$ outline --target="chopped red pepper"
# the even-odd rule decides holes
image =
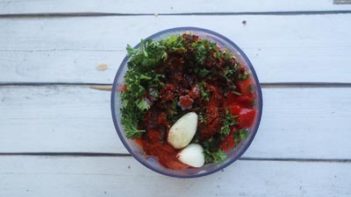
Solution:
[[[179,99],[179,103],[180,107],[184,110],[187,109],[191,109],[193,103],[193,99],[188,95],[184,96],[180,96]]]
[[[252,83],[252,81],[250,78],[242,81],[240,81],[238,82],[237,85],[241,94],[244,95],[248,95],[252,93],[251,87]]]
[[[253,95],[245,95],[237,97],[236,102],[237,103],[245,107],[252,107],[254,104],[255,99],[254,99]]]
[[[240,128],[247,128],[251,127],[254,121],[256,113],[256,110],[254,109],[243,108],[240,112],[238,119],[238,123]]]
[[[234,128],[232,128],[230,134],[223,139],[220,145],[220,149],[226,152],[227,152],[233,149],[235,146],[234,133],[236,129]]]
[[[235,105],[231,105],[227,108],[229,108],[229,113],[230,111],[231,115],[235,116],[239,115],[240,111],[241,111],[241,107],[238,105],[237,105],[233,104]]]

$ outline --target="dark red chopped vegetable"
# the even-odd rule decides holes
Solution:
[[[194,101],[189,95],[184,95],[186,96],[180,96],[179,99],[179,104],[183,111],[184,110],[191,109],[192,107],[192,105]]]

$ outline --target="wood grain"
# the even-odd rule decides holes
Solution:
[[[184,196],[251,196],[255,197],[262,196],[301,196],[312,197],[317,196],[326,197],[332,196],[345,197],[351,195],[350,185],[351,181],[351,165],[347,163],[272,162],[262,161],[239,161],[220,172],[205,177],[194,179],[176,179],[159,175],[147,169],[130,157],[102,158],[73,158],[19,157],[0,157],[0,196],[11,196],[46,197],[49,192],[52,197],[64,196],[68,197],[87,196],[152,196],[164,196],[168,197],[179,196],[179,192]]]
[[[126,55],[125,48],[128,43],[134,45],[143,38],[160,30],[178,26],[199,26],[217,31],[231,39],[241,46],[253,63],[262,82],[341,82],[350,83],[351,68],[348,64],[351,60],[351,33],[347,27],[351,19],[351,15],[317,15],[308,17],[302,16],[170,16],[110,17],[57,18],[47,19],[40,18],[21,20],[7,19],[0,20],[0,26],[4,27],[0,32],[0,73],[7,73],[0,78],[0,83],[33,82],[50,82],[111,83],[122,59]],[[102,64],[107,64],[107,69],[102,71],[97,68]],[[268,20],[272,24],[269,28],[265,25]],[[334,31],[325,31],[326,26]],[[246,25],[242,24],[243,19],[247,21]]]
[[[0,152],[91,152],[126,153],[125,149],[118,138],[113,125],[110,109],[110,92],[93,89],[83,86],[40,86],[36,87],[26,86],[20,87],[16,86],[0,87],[0,110],[2,114],[0,118]],[[264,100],[264,107],[262,123],[254,141],[246,153],[245,157],[270,158],[315,158],[338,159],[351,159],[350,128],[348,122],[351,112],[345,108],[351,105],[351,88],[265,88],[263,92]]]
[[[128,0],[130,1],[114,0],[87,0],[83,2],[78,1],[60,0],[45,1],[31,0],[20,0],[12,1],[2,0],[0,3],[0,14],[7,14],[40,13],[125,13],[132,13],[136,14],[145,13],[168,13],[172,14],[177,13],[205,13],[242,12],[271,12],[294,11],[303,11],[320,10],[324,11],[337,10],[345,10],[351,8],[349,5],[333,5],[332,1],[328,0],[316,0],[312,1],[296,0],[286,0],[282,1],[278,0],[267,0],[263,2],[259,0],[241,1],[237,1],[223,0],[225,1],[215,0],[210,1],[202,0],[195,0],[190,3],[184,0],[178,1],[165,0],[161,1],[154,0],[146,1]]]

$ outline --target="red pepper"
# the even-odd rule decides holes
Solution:
[[[192,107],[193,102],[194,100],[188,95],[184,95],[186,96],[180,96],[179,99],[179,103],[180,107],[184,110],[187,109],[191,109]]]
[[[228,108],[231,115],[235,116],[239,115],[240,111],[241,111],[241,107],[238,105],[233,104],[235,105],[230,105]]]
[[[234,128],[233,127],[229,135],[224,138],[220,144],[220,149],[226,152],[227,152],[233,149],[235,147],[234,132],[237,130]]]
[[[235,104],[236,102],[237,97],[236,95],[232,93],[228,93],[228,95],[227,95],[225,100],[224,103],[225,106],[229,106]]]
[[[251,127],[254,121],[256,113],[256,111],[257,110],[253,109],[244,108],[240,111],[238,119],[238,123],[240,128],[246,128]]]
[[[161,135],[159,131],[155,130],[148,130],[147,132],[147,136],[149,140],[149,141],[153,143],[158,142],[161,140]]]
[[[238,82],[237,85],[241,94],[244,95],[248,95],[252,93],[251,89],[252,81],[250,78],[242,81],[240,81]]]
[[[254,103],[254,99],[255,100],[253,96],[254,95],[245,95],[237,97],[236,102],[237,103],[244,107],[252,107]]]

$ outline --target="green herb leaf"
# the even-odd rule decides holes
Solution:
[[[201,77],[205,77],[211,72],[205,68],[202,68],[198,70],[198,75]]]
[[[220,150],[219,150],[212,152],[208,150],[206,150],[204,151],[205,157],[205,162],[208,163],[218,163],[223,161],[227,158],[227,154],[224,151]]]
[[[142,136],[143,132],[137,128],[138,123],[143,117],[146,111],[152,106],[145,100],[144,96],[147,90],[152,87],[154,90],[154,96],[158,96],[159,89],[165,84],[161,81],[164,79],[164,75],[156,73],[153,68],[163,62],[167,58],[166,47],[158,41],[146,40],[143,39],[139,47],[135,49],[128,45],[127,50],[129,59],[127,71],[124,78],[125,81],[126,91],[121,93],[122,108],[121,109],[121,119],[127,138],[133,138]]]
[[[234,116],[233,116],[227,111],[224,118],[220,132],[221,136],[224,137],[228,135],[229,135],[230,131],[230,127],[236,125],[237,123],[237,122]]]
[[[204,64],[205,61],[208,55],[208,46],[210,42],[207,40],[200,40],[193,43],[192,46],[194,49],[195,55],[195,59],[198,64]]]
[[[207,91],[206,87],[206,83],[204,82],[200,82],[199,84],[200,94],[202,99],[206,101],[209,101],[210,97],[210,93]]]
[[[176,35],[172,35],[167,38],[167,39],[160,41],[161,44],[165,46],[167,50],[174,52],[182,52],[182,53],[186,52],[185,46],[184,45],[184,41],[182,37],[183,36]]]
[[[235,144],[239,144],[239,143],[247,138],[249,133],[248,129],[240,129],[234,133],[234,136]]]
[[[238,77],[239,80],[244,80],[248,79],[250,75],[248,71],[245,70],[245,71],[239,74]]]
[[[200,111],[199,115],[198,119],[199,117],[199,122],[204,123],[207,121],[207,118],[205,114],[201,112]]]
[[[150,107],[149,103],[144,99],[139,99],[141,100],[136,101],[136,104],[138,108],[142,111],[148,110]]]

